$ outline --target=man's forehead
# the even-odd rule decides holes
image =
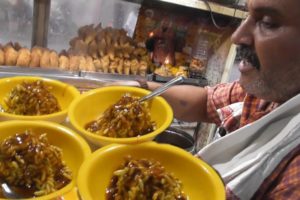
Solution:
[[[299,17],[300,15],[300,0],[248,0],[246,4],[247,7],[249,11],[259,11],[264,10],[268,11],[272,10],[278,13],[279,14],[285,15],[289,15],[295,17]]]

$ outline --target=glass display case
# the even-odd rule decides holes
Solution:
[[[1,37],[0,38],[0,44],[5,44],[10,41],[14,41],[24,45],[25,46],[30,47],[31,43],[32,28],[33,22],[33,0],[4,0],[0,2],[0,27],[1,25],[0,33]]]

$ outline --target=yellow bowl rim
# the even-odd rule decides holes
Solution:
[[[33,125],[41,127],[45,127],[54,129],[58,130],[62,130],[63,134],[67,134],[70,135],[76,139],[80,145],[81,148],[84,154],[85,159],[84,160],[88,158],[92,153],[90,146],[88,144],[85,139],[84,139],[73,130],[60,124],[53,122],[46,121],[40,120],[33,121],[27,120],[29,121],[15,120],[11,120],[9,121],[5,121],[0,123],[0,127],[8,127],[15,126],[16,124],[20,125],[24,124],[25,125]],[[27,198],[23,200],[50,200],[55,198],[60,197],[72,190],[76,185],[76,183],[77,177],[73,177],[71,182],[67,185],[59,190],[44,196],[32,198]],[[62,194],[58,196],[57,197],[57,193]],[[0,200],[4,200],[6,199],[0,198]],[[80,166],[78,169],[78,174],[79,172]]]
[[[48,78],[37,76],[15,76],[13,77],[9,77],[1,78],[0,81],[0,85],[2,82],[6,82],[8,80],[42,80],[49,83],[61,86],[68,86],[68,87],[73,95],[74,95],[74,99],[79,96],[80,96],[80,93],[78,89],[72,85],[63,82],[55,79]],[[50,114],[35,116],[18,115],[5,112],[0,112],[0,116],[1,115],[8,118],[13,118],[17,120],[48,120],[46,119],[58,117],[63,115],[67,115],[68,109],[70,108],[66,108],[62,110],[61,111]]]
[[[213,180],[217,181],[213,184],[218,188],[217,199],[225,199],[225,189],[224,184],[219,174],[211,166],[201,159],[194,156],[188,152],[175,146],[168,144],[162,144],[151,141],[141,144],[133,145],[136,147],[138,146],[142,148],[144,147],[157,148],[170,153],[178,155],[180,157],[185,157],[191,162],[199,167],[204,168],[206,172],[210,174]],[[86,174],[88,174],[92,165],[99,156],[104,153],[112,151],[116,149],[122,148],[126,148],[126,146],[131,146],[124,144],[110,144],[95,151],[84,161],[79,170],[77,178],[77,184],[79,191],[80,195],[85,199],[93,199],[89,192],[88,184],[85,184]]]
[[[89,96],[94,94],[96,93],[108,91],[112,89],[128,91],[129,92],[133,91],[134,92],[140,92],[146,94],[150,93],[150,91],[140,88],[128,86],[108,86],[101,88],[93,89],[83,94],[72,102],[69,108],[68,117],[72,126],[73,126],[82,133],[90,138],[91,138],[96,141],[100,139],[102,143],[102,141],[108,143],[122,143],[131,144],[138,143],[140,142],[149,140],[149,138],[153,138],[154,137],[165,130],[171,123],[173,119],[173,112],[171,107],[164,98],[158,96],[153,98],[159,99],[159,100],[167,110],[167,118],[162,126],[158,128],[154,131],[150,133],[140,136],[136,137],[124,138],[115,138],[98,135],[95,134],[85,130],[85,129],[77,124],[74,115],[74,109],[80,102],[81,101]]]

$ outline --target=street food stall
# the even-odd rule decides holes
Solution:
[[[98,94],[98,90],[111,83],[121,81],[125,82],[140,79],[164,83],[179,75],[184,77],[183,83],[202,87],[230,80],[232,69],[235,59],[235,46],[231,43],[230,36],[246,15],[242,1],[160,0],[88,0],[5,0],[0,2],[0,76],[0,80],[6,78],[34,76],[56,80],[75,87],[82,94],[82,98]],[[163,112],[167,112],[166,119],[155,119],[158,128],[163,124],[162,134],[151,137],[146,140],[154,140],[159,143],[168,143],[181,148],[188,152],[193,154],[211,141],[214,135],[214,126],[204,123],[190,123],[171,118],[169,125],[167,118],[171,112],[162,110],[167,106],[160,100],[156,104],[162,104],[161,115],[156,111],[150,111],[151,115],[163,117]],[[82,113],[84,109],[80,105],[72,107],[75,112],[58,125],[78,131],[83,136],[87,133],[74,125],[82,123]],[[25,83],[15,92],[25,91],[36,86],[40,90],[41,84],[38,80],[34,84],[29,86]],[[99,144],[93,144],[93,136],[86,136],[88,144],[92,151],[99,149]],[[46,140],[43,136],[36,138],[27,133],[16,138],[28,137],[32,140]],[[12,118],[8,115],[0,119],[13,120],[26,120],[26,118]],[[78,152],[82,160],[88,153],[83,146],[82,152]],[[124,118],[118,116],[114,126],[122,126],[120,121]],[[105,140],[100,146],[112,143],[123,143]],[[7,79],[11,86],[0,86],[4,88],[12,88],[13,80]],[[77,172],[78,166],[73,163],[70,167]],[[138,90],[131,90],[138,95],[146,94]],[[124,97],[129,102],[134,102],[134,98]],[[10,105],[16,102],[19,98],[12,98]],[[66,162],[74,162],[68,154]],[[8,124],[3,130],[10,130],[12,126]],[[186,200],[185,194],[175,194]],[[139,165],[146,161],[134,160]],[[73,114],[79,117],[78,121],[72,118]],[[154,127],[149,128],[148,132],[155,132]],[[90,129],[95,129],[95,123],[90,125]],[[89,104],[97,110],[97,104]],[[178,171],[180,177],[186,175],[179,173],[180,169],[173,169]],[[67,199],[73,199],[74,191]],[[192,192],[187,192],[190,196],[197,195]],[[33,123],[25,126],[40,126]],[[105,133],[109,127],[100,130]],[[112,183],[110,187],[115,188],[116,184]],[[190,180],[184,180],[186,186]],[[48,141],[54,140],[52,135]],[[220,187],[217,182],[216,191]],[[1,107],[2,111],[9,109]],[[123,144],[130,144],[129,140]],[[75,184],[70,177],[71,184]],[[7,97],[3,97],[8,103]],[[68,148],[62,145],[62,149]],[[71,175],[67,173],[66,177]]]
[[[134,80],[141,77],[151,81],[165,82],[176,76],[186,76],[185,83],[201,86],[212,85],[229,80],[235,56],[235,47],[230,40],[230,35],[246,15],[241,1],[218,1],[210,2],[194,0],[182,1],[165,0],[149,1],[129,1],[115,0],[111,1],[97,0],[86,2],[82,0],[71,1],[45,0],[22,0],[16,1],[6,0],[1,2],[0,23],[2,28],[0,42],[1,46],[0,57],[0,64],[3,68],[1,76],[6,76],[10,73],[35,73],[39,75],[56,76],[74,80],[88,88],[101,87],[103,82],[121,80]],[[204,146],[210,140],[209,129],[206,124],[202,124],[203,131],[199,136],[206,138],[196,145],[198,149]],[[173,126],[195,130],[199,125],[176,121]]]

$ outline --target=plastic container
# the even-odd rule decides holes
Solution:
[[[203,77],[206,71],[208,60],[210,45],[210,39],[209,41],[210,36],[208,31],[204,29],[199,28],[198,33],[195,39],[194,45],[192,49],[191,57],[189,69],[189,74],[191,78],[196,78]]]

